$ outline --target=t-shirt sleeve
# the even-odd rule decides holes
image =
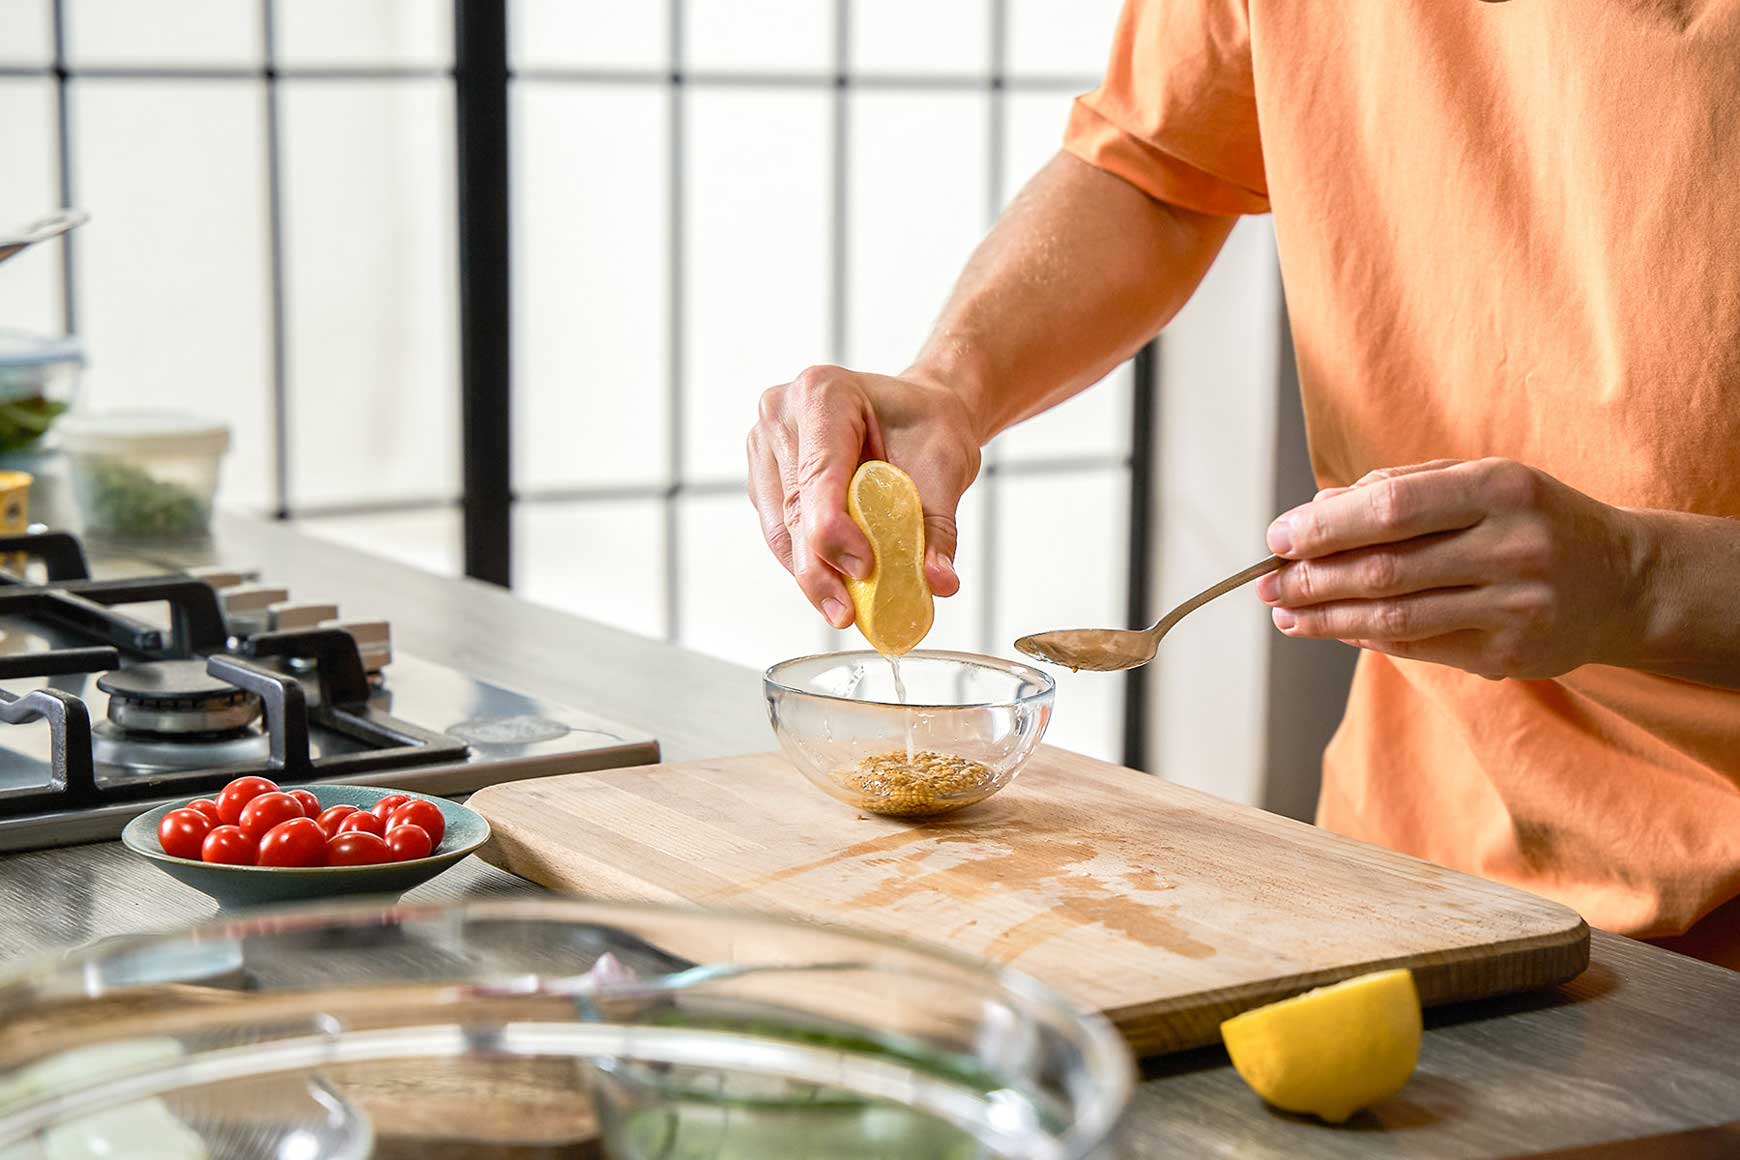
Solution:
[[[1122,178],[1156,198],[1188,209],[1217,214],[1264,213],[1269,209],[1255,98],[1247,0],[1124,0],[1105,77],[1099,88],[1075,100],[1063,147],[1086,162]]]

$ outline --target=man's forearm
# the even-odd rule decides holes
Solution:
[[[1234,219],[1200,214],[1158,202],[1126,182],[1061,152],[1024,189],[971,258],[931,336],[905,378],[946,386],[962,396],[977,424],[980,441],[1083,390],[1130,356],[1174,316],[1195,289],[1229,233]]]
[[[1644,578],[1640,588],[1641,624],[1635,656],[1622,659],[1626,666],[1724,688],[1740,687],[1740,521],[1678,512],[1640,510],[1629,513],[1638,521],[1638,565]]]

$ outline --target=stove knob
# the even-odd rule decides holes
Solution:
[[[266,630],[269,623],[269,608],[274,604],[288,601],[288,589],[253,584],[236,586],[220,589],[219,594],[230,634],[239,638],[245,638]]]
[[[342,629],[350,634],[356,641],[364,669],[372,675],[381,672],[392,660],[390,625],[385,621],[350,621],[330,620],[322,623],[321,627]]]
[[[333,620],[338,616],[338,608],[335,604],[280,602],[268,606],[268,626],[273,632],[317,627],[323,622]]]
[[[232,588],[259,580],[259,569],[232,569],[220,566],[204,566],[187,569],[187,575],[202,581],[218,589]]]

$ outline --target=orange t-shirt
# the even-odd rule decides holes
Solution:
[[[1273,213],[1316,474],[1322,485],[1345,484],[1374,468],[1442,458],[1512,457],[1610,504],[1740,517],[1740,0],[1602,0],[1598,3],[1455,0],[1127,0],[1103,87],[1077,101],[1065,143],[1068,151],[1167,202],[1210,214]],[[1740,892],[1740,694],[1609,666],[1586,666],[1556,680],[1490,682],[1451,668],[1363,653],[1343,724],[1325,755],[1321,825],[1560,899],[1603,928],[1646,937],[1679,933]],[[1732,905],[1693,932],[1694,950],[1740,966],[1740,912]]]

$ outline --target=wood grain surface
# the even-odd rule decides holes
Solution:
[[[1574,911],[1531,895],[1065,751],[1043,748],[1011,789],[980,806],[932,823],[910,824],[859,814],[812,788],[781,756],[769,754],[578,774],[489,787],[470,798],[495,828],[485,859],[549,887],[594,897],[672,901],[779,911],[932,941],[1023,970],[1112,1019],[1138,1051],[1150,1054],[1216,1042],[1221,1019],[1254,1005],[1368,970],[1410,966],[1428,1005],[1538,988],[1576,976],[1588,962],[1588,929]]]

